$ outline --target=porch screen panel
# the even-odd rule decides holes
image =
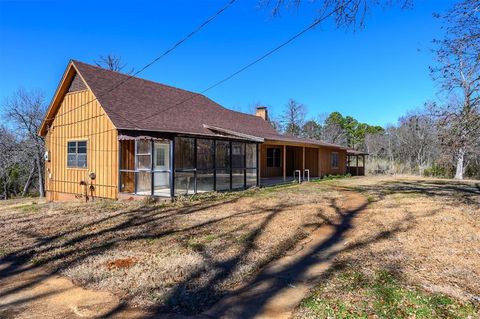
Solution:
[[[256,168],[257,166],[257,153],[256,155],[257,149],[256,144],[251,143],[247,143],[246,146],[246,167],[249,168]]]
[[[175,139],[175,168],[180,170],[185,169],[194,169],[195,167],[194,148],[195,138],[179,137]]]
[[[133,193],[139,195],[149,196],[153,195],[162,196],[170,196],[170,140],[162,140],[142,139],[136,140],[121,140],[120,143],[120,192]]]
[[[151,172],[149,171],[139,171],[137,174],[137,194],[142,195],[150,195],[152,194],[152,190],[151,185],[152,187],[151,178]]]
[[[217,191],[221,191],[230,190],[230,170],[218,170],[217,168],[216,173],[216,189]]]
[[[195,176],[196,172],[195,153],[195,139],[187,137],[175,137],[175,178],[174,185],[175,195],[189,195],[195,193]]]
[[[245,143],[233,142],[232,145],[232,168],[244,168],[245,166]]]
[[[226,141],[216,141],[215,163],[216,165],[216,190],[219,191],[230,190],[230,171],[231,167],[230,160],[230,142]]]
[[[216,159],[215,157],[216,164],[216,168],[219,169],[230,169],[230,143],[227,141],[217,141],[216,144]]]
[[[125,141],[120,141],[121,147],[120,173],[120,181],[121,179],[120,188],[120,192],[135,193],[135,140],[127,140]]]
[[[193,171],[189,172],[177,172],[176,170],[175,175],[175,195],[191,195],[195,193],[195,174]]]
[[[137,169],[142,170],[151,170],[151,141],[149,140],[138,140],[137,143]]]
[[[246,186],[247,188],[256,186],[257,184],[257,170],[255,169],[247,169],[246,172]]]
[[[214,169],[215,165],[214,141],[206,139],[197,139],[197,171],[196,175],[197,181],[197,192],[209,192],[214,190]]]
[[[214,191],[214,171],[212,170],[199,170],[196,175],[197,177],[197,192],[209,192]]]
[[[240,189],[245,188],[245,143],[233,142],[232,145],[232,189]]]
[[[232,189],[243,189],[245,186],[245,169],[232,169]]]
[[[247,143],[246,146],[245,156],[246,160],[246,186],[247,188],[252,187],[257,185],[257,145],[253,143]]]

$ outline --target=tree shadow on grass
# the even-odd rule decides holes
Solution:
[[[160,209],[156,206],[142,206],[136,209],[117,212],[77,227],[62,231],[50,236],[38,237],[35,244],[27,246],[19,250],[6,254],[0,258],[0,263],[8,266],[0,268],[0,278],[6,279],[7,277],[17,275],[44,266],[48,266],[52,274],[59,272],[90,256],[99,254],[123,242],[152,238],[158,238],[180,232],[188,231],[196,227],[202,227],[217,222],[223,219],[212,220],[186,229],[176,229],[165,227],[157,227],[162,223],[177,216],[193,214],[219,206],[226,203],[233,203],[239,198],[233,198],[224,202],[194,203],[181,208],[173,207],[165,209]],[[42,277],[9,290],[0,291],[1,297],[32,286],[42,281]],[[26,236],[39,236],[28,230],[22,233]],[[118,236],[119,233],[131,231],[127,236]],[[37,260],[34,256],[41,256],[46,253],[47,256]],[[102,237],[101,241],[95,240]]]
[[[194,295],[189,293],[192,282],[202,281],[203,271],[198,271],[190,274],[187,280],[174,288],[170,294],[168,302],[158,306],[156,310],[178,310],[180,306],[193,312],[200,305],[209,304],[210,296],[215,296],[210,300],[217,300],[222,293],[222,289],[219,284],[230,276],[236,267],[240,265],[243,258],[254,248],[255,240],[270,221],[279,213],[287,209],[295,209],[296,204],[281,203],[268,209],[256,206],[251,207],[218,217],[204,219],[195,224],[184,227],[175,223],[175,217],[200,214],[227,204],[235,204],[239,198],[234,197],[226,200],[188,204],[184,207],[169,207],[160,209],[155,206],[143,206],[136,209],[118,212],[111,212],[106,216],[102,215],[94,220],[72,227],[65,226],[68,230],[61,229],[53,234],[45,236],[33,229],[18,230],[21,236],[33,238],[35,242],[0,258],[0,278],[6,281],[10,277],[33,271],[40,268],[50,270],[50,274],[55,274],[72,266],[91,256],[96,256],[125,243],[150,239],[154,240],[173,235],[183,236],[187,234],[195,234],[197,230],[205,229],[219,223],[246,216],[258,215],[262,219],[261,223],[242,240],[243,244],[240,252],[227,260],[219,261],[207,251],[201,252],[204,259],[214,273],[209,282],[194,291]],[[38,276],[0,290],[0,298],[6,298],[31,287],[45,280],[45,276]],[[6,304],[0,305],[0,313],[13,306],[19,307],[22,302],[18,301],[13,304]],[[120,303],[117,310],[113,310],[110,315],[125,309],[126,303]],[[35,297],[25,299],[25,302],[33,301]],[[42,259],[35,259],[38,255]],[[37,299],[43,297],[39,295]]]
[[[395,194],[402,194],[406,196],[424,196],[434,198],[439,197],[447,200],[453,203],[457,203],[474,206],[480,208],[480,184],[467,182],[438,180],[426,180],[421,179],[417,180],[405,180],[387,181],[373,185],[360,185],[353,188],[358,191],[374,197],[373,201],[381,201],[387,196]]]
[[[52,274],[70,267],[90,256],[99,255],[120,244],[141,240],[163,238],[170,235],[181,236],[192,233],[216,224],[244,216],[258,215],[262,220],[243,240],[239,251],[227,259],[219,260],[208,250],[199,251],[209,269],[199,269],[189,274],[169,291],[167,297],[152,309],[157,313],[174,312],[186,314],[198,314],[208,309],[230,291],[230,285],[235,284],[234,276],[244,264],[245,258],[256,249],[256,242],[262,232],[280,213],[297,209],[300,204],[282,202],[269,208],[255,206],[224,216],[204,221],[188,227],[178,227],[173,221],[176,216],[198,214],[226,204],[235,204],[238,198],[232,198],[227,200],[195,203],[182,208],[172,207],[163,209],[153,206],[145,206],[129,211],[117,212],[90,222],[44,237],[34,232],[29,232],[28,236],[39,236],[35,244],[2,257],[0,263],[9,265],[0,270],[0,277],[5,278],[43,266],[53,265]],[[353,219],[368,206],[367,202],[348,210],[343,209],[333,198],[329,205],[336,211],[336,218],[329,218],[319,206],[316,222],[302,225],[307,228],[333,227],[333,232],[307,255],[285,268],[266,273],[259,270],[269,262],[296,245],[303,237],[293,235],[279,243],[274,249],[275,253],[255,266],[251,271],[251,278],[257,272],[257,282],[264,282],[267,287],[263,290],[249,291],[249,285],[232,293],[242,296],[242,302],[233,309],[228,305],[217,307],[215,315],[222,316],[228,312],[237,318],[248,318],[259,314],[271,299],[298,282],[317,282],[320,277],[309,275],[309,269],[317,264],[331,261],[340,252],[358,249],[371,243],[389,238],[398,232],[407,230],[410,226],[400,225],[388,231],[380,232],[368,239],[345,246],[339,245],[353,226]],[[40,283],[45,278],[37,278],[8,289],[0,290],[0,299]],[[127,307],[126,303],[121,303],[105,317],[118,315]],[[44,253],[48,255],[32,264],[32,258]]]

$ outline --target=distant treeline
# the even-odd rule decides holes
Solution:
[[[435,102],[426,102],[422,109],[408,114],[399,119],[396,125],[386,127],[372,126],[336,112],[318,119],[305,119],[305,106],[292,99],[287,104],[281,116],[271,121],[278,131],[287,134],[325,141],[368,152],[367,173],[400,174],[414,174],[462,179],[466,177],[480,179],[480,19],[479,0],[460,0],[446,13],[437,17],[443,21],[444,37],[433,41],[433,50],[437,57],[430,70],[430,74],[439,87],[438,97]],[[1,104],[2,122],[0,128],[0,198],[33,194],[44,195],[44,141],[37,133],[46,110],[43,95],[38,92],[19,90]],[[336,10],[335,21],[341,25],[363,24],[363,19],[358,20],[359,3],[377,4],[378,1],[359,1],[332,0],[325,4],[334,8],[350,8],[346,10]],[[108,55],[95,62],[100,66],[120,72],[125,66],[119,57]],[[275,1],[280,7],[284,1]]]
[[[431,109],[432,105],[428,105],[423,109],[408,113],[399,119],[397,124],[385,127],[375,126],[360,122],[350,116],[344,116],[338,112],[334,112],[320,118],[304,120],[305,107],[294,100],[290,100],[280,117],[271,121],[278,131],[285,134],[313,139],[341,145],[357,150],[365,151],[370,154],[367,158],[367,174],[408,174],[451,178],[455,177],[458,154],[456,144],[451,142],[451,138],[445,137],[450,131],[450,127],[445,127],[443,121],[432,114]],[[464,177],[469,178],[480,179],[480,139],[472,139],[464,155]]]

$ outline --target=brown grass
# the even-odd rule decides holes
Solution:
[[[480,303],[480,182],[461,182],[408,177],[400,178],[374,177],[349,179],[334,182],[337,187],[357,190],[365,195],[370,203],[367,209],[348,232],[345,249],[336,256],[335,265],[322,281],[320,287],[335,286],[339,276],[354,271],[371,279],[378,271],[393,274],[403,286],[413,286],[434,294],[438,293],[450,296],[462,302]],[[362,304],[358,294],[345,294],[339,289],[329,289],[329,294],[318,294],[314,297],[332,299]],[[297,317],[316,317],[305,315],[305,307],[300,307]]]
[[[371,276],[378,270],[397,274],[406,285],[414,285],[430,292],[441,292],[462,300],[480,299],[480,184],[473,182],[457,182],[442,180],[407,178],[353,178],[279,187],[222,195],[211,195],[193,200],[184,200],[172,205],[138,202],[97,201],[93,203],[49,203],[18,200],[0,204],[0,258],[14,258],[22,263],[41,265],[53,271],[59,271],[85,286],[114,291],[132,306],[195,313],[205,309],[226,293],[244,283],[266,264],[279,256],[326,222],[336,223],[340,218],[338,209],[342,204],[342,189],[360,191],[369,201],[368,207],[354,220],[351,228],[346,232],[344,248],[335,256],[334,265],[322,280],[326,282],[345,269],[352,268]]]
[[[323,223],[318,214],[336,218],[335,208],[330,206],[331,200],[340,197],[340,193],[332,188],[319,185],[306,184],[299,186],[287,186],[222,195],[216,195],[191,201],[184,200],[172,205],[166,205],[131,202],[58,203],[43,204],[34,212],[25,213],[14,207],[2,205],[0,209],[0,230],[5,236],[0,237],[0,247],[5,247],[10,255],[34,264],[57,270],[83,285],[116,292],[132,305],[147,308],[165,308],[190,313],[197,312],[209,306],[226,293],[246,281],[268,262],[279,256]]]

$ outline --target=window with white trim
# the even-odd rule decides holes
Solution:
[[[67,167],[72,168],[87,168],[87,141],[69,141],[67,144]]]

